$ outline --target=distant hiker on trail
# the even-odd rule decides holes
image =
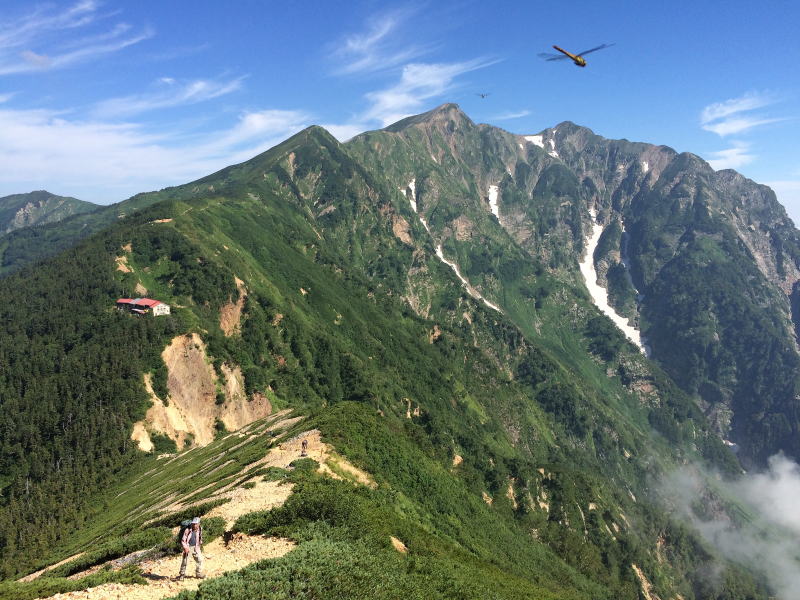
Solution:
[[[307,456],[308,441],[305,437],[301,443],[301,457],[303,457]]]
[[[182,580],[185,576],[190,553],[192,554],[196,564],[196,577],[201,579],[205,577],[203,573],[203,565],[204,561],[202,553],[202,529],[200,525],[200,519],[196,516],[191,522],[189,526],[185,528],[181,537],[181,544],[183,553],[178,580]]]

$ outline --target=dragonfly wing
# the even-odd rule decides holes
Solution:
[[[570,58],[565,55],[559,55],[551,53],[538,53],[539,57],[549,61],[562,60]]]
[[[594,48],[578,53],[577,56],[583,56],[589,53],[613,46],[616,44],[611,43],[613,44],[603,44]]]

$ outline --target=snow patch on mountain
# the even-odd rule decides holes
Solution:
[[[499,187],[496,185],[490,185],[488,189],[488,196],[490,209],[492,213],[497,217],[498,221],[500,220],[499,208],[497,203],[498,197]]]
[[[609,303],[607,290],[597,283],[597,275],[594,263],[594,253],[604,229],[603,225],[596,223],[596,213],[592,208],[590,212],[592,219],[592,231],[587,241],[587,248],[585,258],[578,264],[586,285],[595,305],[607,316],[612,320],[615,324],[644,354],[648,355],[648,350],[639,330],[631,326],[626,318],[618,314]]]
[[[542,135],[529,135],[524,137],[524,139],[544,149],[544,143]]]
[[[641,165],[642,169],[645,174],[649,171],[649,163],[646,161],[642,161]]]
[[[444,256],[441,244],[436,246],[436,256],[445,264],[451,268],[462,283],[470,295],[474,298],[483,301],[489,308],[502,313],[502,311],[499,307],[482,296],[468,281],[461,273],[457,263],[447,260]],[[412,179],[405,189],[401,189],[408,199],[412,208],[417,215],[420,222],[430,234],[430,229],[424,217],[418,213],[416,200],[415,187],[415,179]],[[499,219],[499,212],[497,212],[497,204],[498,186],[489,186],[489,190],[490,208],[494,202],[492,211]]]
[[[474,298],[482,301],[489,307],[498,312],[502,312],[502,310],[496,305],[484,298],[468,281],[461,273],[458,265],[454,262],[447,260],[444,256],[441,244],[436,246],[436,255],[442,262],[451,268],[462,283],[470,295]]]
[[[555,142],[552,138],[548,140],[551,150],[547,153],[551,156],[555,158],[560,158],[557,151],[556,152]]]
[[[408,197],[412,208],[415,213],[418,213],[416,200],[415,181],[415,177],[408,183],[407,188],[412,193]]]

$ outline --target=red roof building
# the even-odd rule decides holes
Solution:
[[[151,311],[154,316],[157,316],[170,314],[170,306],[158,300],[146,298],[139,298],[135,299],[125,298],[119,298],[116,303],[118,309],[123,310],[127,310],[136,314],[145,314]]]

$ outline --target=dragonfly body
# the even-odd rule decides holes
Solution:
[[[540,57],[548,61],[564,60],[568,58],[572,60],[575,65],[581,67],[586,67],[587,63],[584,57],[586,54],[609,47],[615,44],[603,44],[594,48],[575,54],[569,52],[556,45],[552,45],[554,49],[562,54],[542,53],[539,54]]]
[[[562,53],[568,57],[573,60],[574,64],[581,67],[585,67],[587,63],[585,59],[580,55],[575,55],[553,44],[553,48]]]

